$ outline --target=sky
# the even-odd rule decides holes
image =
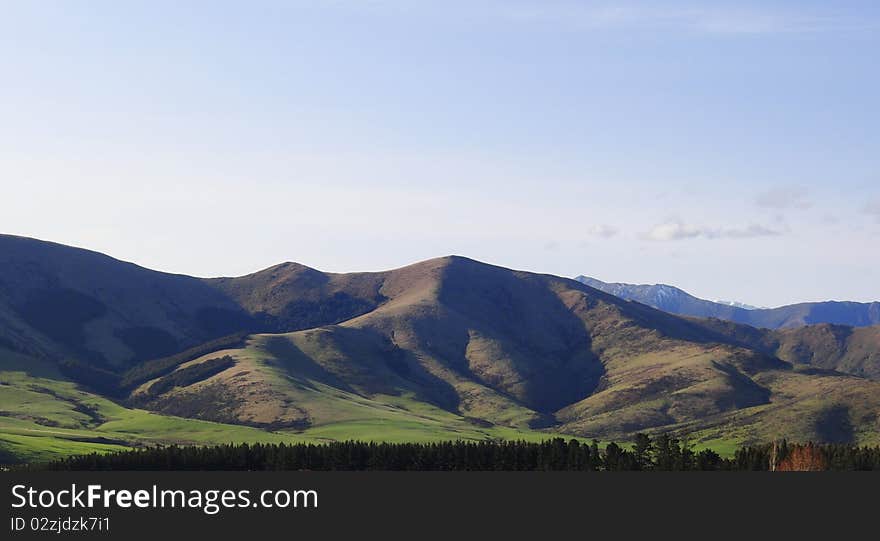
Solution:
[[[873,1],[591,1],[513,0],[242,2],[0,0],[0,231],[89,248],[159,270],[203,276],[242,275],[287,260],[334,272],[382,270],[452,253],[504,266],[571,277],[584,274],[608,281],[673,284],[701,297],[768,306],[822,300],[880,301],[880,67],[880,3]]]

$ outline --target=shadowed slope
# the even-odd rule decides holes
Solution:
[[[777,332],[775,337],[778,342],[776,353],[782,358],[791,362],[829,369],[870,378],[880,381],[880,326],[855,328],[824,324]]]
[[[380,290],[387,273],[369,273],[335,274],[326,273],[295,263],[284,263],[243,277],[206,279],[205,283],[222,292],[261,322],[265,331],[283,332],[308,328],[343,321],[372,310],[385,300]]]
[[[248,327],[250,319],[238,306],[224,295],[195,278],[156,272],[91,251],[20,237],[0,234],[0,340],[14,349],[49,358],[75,357],[106,366],[124,366],[136,361],[169,354],[215,337]]]
[[[694,319],[694,323],[715,334],[722,340],[727,340],[755,350],[776,356],[795,365],[800,365],[836,371],[876,380],[880,380],[880,326],[856,328],[829,324],[812,325],[775,331],[734,324],[716,319],[700,320]]]

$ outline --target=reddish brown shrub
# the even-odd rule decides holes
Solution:
[[[820,449],[812,443],[804,445],[794,445],[789,447],[789,451],[787,455],[778,465],[776,471],[823,471],[827,470],[827,463]]]

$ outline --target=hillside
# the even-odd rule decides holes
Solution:
[[[107,368],[118,368],[173,352],[250,326],[250,316],[234,302],[198,278],[156,272],[91,251],[20,237],[0,235],[0,345],[36,356],[54,359],[73,357]]]
[[[803,364],[852,374],[880,381],[880,326],[856,328],[824,324],[782,331],[776,334],[778,342],[776,353],[779,357],[793,363]]]
[[[410,408],[425,404],[491,425],[522,429],[540,427],[588,437],[626,438],[638,431],[686,430],[711,440],[753,441],[770,435],[820,440],[873,441],[880,384],[840,374],[802,371],[757,347],[747,347],[725,333],[611,296],[562,278],[514,271],[450,256],[382,274],[379,291],[386,300],[377,308],[343,323],[289,333],[253,336],[245,348],[219,351],[192,362],[190,366],[229,356],[237,364],[219,373],[148,399],[150,407],[171,413],[189,412],[198,416],[231,415],[224,420],[241,423],[258,423],[275,418],[303,426],[322,425],[339,412],[326,394],[341,391],[373,402]],[[233,397],[240,407],[223,411],[203,399],[210,394]],[[247,398],[257,393],[262,412],[273,411],[261,419]],[[138,400],[151,387],[152,381],[134,393]]]
[[[762,308],[748,309],[723,303],[709,301],[695,297],[676,287],[661,284],[649,285],[642,285],[618,283],[608,283],[585,276],[579,276],[575,279],[589,286],[606,292],[627,300],[633,300],[673,314],[705,318],[716,318],[757,327],[773,329],[792,328],[807,325],[826,323],[845,326],[860,327],[871,326],[880,324],[880,302],[865,303],[832,301],[822,302],[802,303],[774,308]]]
[[[869,443],[879,440],[880,383],[869,378],[878,376],[878,329],[818,326],[772,331],[714,319],[684,318],[612,295],[566,278],[507,269],[456,256],[444,257],[385,272],[332,274],[289,262],[244,277],[204,279],[155,272],[92,252],[18,237],[0,237],[0,318],[0,404],[0,446],[16,457],[28,454],[21,438],[41,434],[44,451],[63,453],[72,440],[100,446],[136,445],[148,441],[222,441],[224,432],[262,441],[370,439],[388,441],[436,441],[440,439],[541,438],[556,434],[625,441],[638,432],[684,431],[700,442],[726,446],[782,437],[799,440]],[[113,429],[121,418],[132,420],[127,432]],[[85,432],[100,434],[100,441],[89,440]]]
[[[316,443],[353,439],[390,442],[435,442],[452,440],[491,441],[506,439],[541,441],[548,438],[547,434],[529,430],[516,430],[477,424],[460,416],[428,407],[419,409],[416,402],[410,408],[404,399],[399,406],[380,404],[335,391],[326,401],[332,411],[322,425],[293,429],[275,425],[270,431],[256,423],[224,423],[152,412],[120,404],[86,390],[67,380],[49,363],[17,354],[0,347],[0,464],[15,462],[45,460],[95,451],[108,451],[159,444],[213,445],[231,443]]]
[[[790,329],[772,330],[749,327],[715,319],[693,319],[695,323],[712,332],[718,333],[730,340],[749,348],[769,354],[796,365],[835,371],[875,380],[880,380],[880,326],[854,328],[839,325],[823,324],[804,326]]]
[[[288,262],[243,277],[207,279],[203,282],[221,293],[260,322],[265,331],[283,332],[343,321],[370,311],[386,300],[380,291],[382,285],[388,273],[365,273],[337,274],[325,273],[296,263]]]
[[[145,360],[165,356],[225,335],[241,332],[282,332],[338,322],[373,309],[383,300],[376,287],[382,274],[329,275],[294,263],[285,263],[248,276],[236,278],[203,279],[154,271],[91,251],[23,237],[0,235],[0,346],[41,357],[54,359],[75,358],[106,369],[121,370]]]

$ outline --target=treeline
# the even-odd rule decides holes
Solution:
[[[128,391],[152,379],[166,375],[172,372],[180,365],[216,351],[241,347],[245,344],[247,333],[239,333],[222,337],[199,345],[179,353],[166,357],[145,362],[134,367],[123,374],[118,384],[123,391]]]
[[[97,453],[58,460],[37,468],[55,470],[342,470],[467,471],[597,471],[602,470],[621,471],[642,469],[635,453],[610,442],[603,451],[597,441],[590,444],[557,438],[540,443],[516,441],[490,442],[392,443],[336,442],[324,444],[245,444],[204,447],[186,446],[153,447],[106,454]],[[697,463],[696,456],[702,457],[699,464],[708,469],[716,469],[724,460],[710,450],[694,454],[694,468]]]
[[[633,444],[626,447],[611,442],[602,448],[596,440],[590,443],[558,438],[539,443],[519,441],[485,442],[393,443],[338,442],[323,444],[247,444],[208,446],[162,446],[102,454],[75,456],[40,465],[28,465],[26,469],[71,470],[293,470],[458,471],[749,471],[880,470],[880,447],[861,447],[839,444],[789,444],[785,442],[741,448],[733,458],[725,458],[709,448],[694,452],[686,441],[666,434],[653,439],[640,433]]]
[[[880,446],[857,446],[849,444],[791,444],[784,440],[774,443],[756,446],[748,446],[737,450],[733,460],[738,470],[762,471],[880,471]]]
[[[211,359],[198,364],[177,370],[168,375],[161,377],[148,388],[146,394],[149,398],[153,398],[164,393],[169,391],[175,387],[184,387],[211,377],[235,365],[235,360],[229,355]]]
[[[176,375],[172,374],[180,365],[217,351],[238,348],[245,345],[248,334],[243,332],[215,339],[173,355],[143,362],[122,373],[91,363],[72,358],[65,359],[59,363],[59,369],[68,378],[102,395],[123,400],[138,386],[153,379],[162,378],[154,384],[149,392],[154,395],[176,386],[184,385],[182,381],[193,378],[197,381],[211,376],[234,364],[231,357],[223,357],[223,362],[214,362],[201,368],[187,368],[185,373]],[[137,407],[141,403],[136,400],[131,404]]]

